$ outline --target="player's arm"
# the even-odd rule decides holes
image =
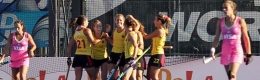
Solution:
[[[137,34],[135,33],[130,33],[128,37],[129,41],[130,40],[134,47],[134,54],[133,58],[136,58],[137,54],[139,47],[138,49],[137,38]]]
[[[34,52],[32,52],[36,49],[36,45],[31,35],[29,34],[28,33],[28,38],[29,40],[28,41],[31,47],[29,51],[29,53],[31,57],[34,56]]]
[[[12,34],[10,34],[7,40],[7,43],[4,48],[2,55],[0,59],[0,62],[4,62],[3,61],[5,57],[7,53],[8,54],[10,49],[12,38]]]
[[[152,39],[150,38],[161,36],[162,34],[166,34],[161,30],[157,29],[155,31],[150,34],[143,34],[143,39]]]
[[[219,19],[216,25],[215,37],[213,42],[212,45],[213,48],[216,48],[218,45],[220,34],[220,23],[221,19]]]
[[[71,49],[75,42],[74,38],[72,37],[69,42],[67,49],[68,54],[68,58],[72,57],[71,56]]]
[[[92,32],[89,28],[86,28],[84,31],[84,33],[87,37],[89,41],[90,41],[92,45],[94,45],[101,41],[100,39],[94,40],[94,38]]]
[[[105,37],[104,38],[112,45],[113,45],[113,41],[108,34],[109,33],[105,33],[104,35]]]
[[[248,54],[251,54],[251,46],[248,34],[247,26],[245,21],[246,20],[242,19],[240,20],[240,24],[242,28],[241,28],[242,30],[242,34],[245,46],[246,50],[247,55]]]
[[[221,19],[219,19],[216,25],[215,37],[213,42],[212,45],[211,52],[210,52],[213,59],[215,59],[215,49],[218,45],[220,34],[221,30],[220,29],[220,25]]]

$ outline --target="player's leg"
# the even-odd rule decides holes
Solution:
[[[26,66],[21,66],[19,69],[20,76],[20,80],[26,80],[26,76],[29,68],[29,66],[25,65]]]
[[[117,62],[120,57],[120,56],[116,54],[118,53],[115,53],[111,52],[110,56],[110,60],[108,64],[108,68],[109,74],[115,66]],[[114,80],[115,78],[115,74],[117,72],[114,72],[114,73],[111,77],[110,80]],[[117,70],[118,69],[114,70],[117,71]]]
[[[151,80],[151,66],[153,65],[154,57],[155,56],[151,56],[149,60],[148,65],[147,71],[146,74],[147,72],[146,76],[147,80]]]
[[[126,62],[125,55],[124,54],[126,53],[121,53],[122,55],[120,59],[120,62],[118,66],[119,66],[120,73],[121,73],[125,70],[124,69]]]
[[[236,75],[240,66],[240,63],[239,63],[233,62],[235,63],[231,63],[230,66],[230,70],[231,70],[229,74],[230,75],[230,79],[232,80],[236,80],[237,75],[236,77]]]
[[[137,73],[137,69],[134,69],[133,67],[132,73],[130,77],[130,80],[136,80],[137,76],[136,78]]]
[[[82,72],[83,68],[81,67],[74,67],[75,73],[75,80],[81,80],[82,76]]]
[[[152,77],[149,77],[153,80],[159,80],[159,77],[158,77],[161,67],[151,66],[151,70],[150,68],[151,71],[150,76]]]
[[[232,63],[228,64],[230,65],[230,71],[229,76],[231,80],[236,80],[237,76],[236,75],[240,66],[243,62],[244,57],[243,52],[243,50],[241,46],[239,49],[239,47],[233,52],[235,53],[232,53],[230,61]]]
[[[19,68],[11,68],[12,70],[12,76],[14,80],[20,80]]]
[[[101,66],[101,78],[102,80],[106,80],[108,72],[108,68],[107,65],[108,67],[107,59],[105,59],[104,61],[103,59],[103,64]]]
[[[92,74],[96,76],[93,76],[93,79],[95,80],[99,79],[98,78],[99,69],[101,65],[102,64],[100,60],[97,60],[93,59],[93,63],[96,63],[94,65],[93,72],[90,73],[94,73]]]
[[[83,67],[80,65],[84,63],[81,62],[82,58],[82,55],[75,55],[73,59],[72,67],[74,68],[75,72],[75,80],[81,80],[82,76],[82,73]]]
[[[136,79],[139,80],[143,80],[143,70],[137,70],[136,73],[137,71],[136,75]]]
[[[130,67],[128,71],[126,73],[122,78],[122,80],[129,80],[131,75],[133,71],[133,67]],[[124,67],[124,71],[125,70],[129,67],[130,64],[127,62],[130,62],[131,58],[129,58],[125,59],[126,62],[124,63],[126,63]]]
[[[151,66],[151,70],[150,68],[151,75],[150,76],[152,80],[159,80],[159,77],[158,76],[161,69],[162,66],[163,68],[165,60],[165,55],[163,54],[156,54],[158,55],[154,55],[153,64]]]
[[[20,77],[21,80],[26,80],[26,76],[28,72],[29,66],[29,58],[25,58],[24,60],[20,61],[21,65],[19,69]]]
[[[92,72],[95,72],[96,68],[95,70],[93,59],[92,60],[91,56],[87,55],[85,58],[85,60],[83,61],[85,65],[81,65],[85,67],[84,68],[89,76],[90,80],[97,80],[95,79],[96,75],[96,74]]]
[[[136,73],[137,71],[136,75],[137,74],[136,76],[137,80],[143,80],[143,71],[145,70],[146,66],[145,58],[143,57],[142,57],[137,64],[137,68],[138,66]]]

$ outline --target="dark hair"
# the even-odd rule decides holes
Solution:
[[[231,5],[234,9],[233,13],[234,13],[235,16],[237,13],[237,4],[232,0],[225,0],[223,4],[226,3],[232,4]]]
[[[23,21],[19,20],[18,20],[13,23],[15,24],[20,24],[22,27],[23,25],[23,27],[22,31],[25,32],[26,32],[26,29]]]
[[[144,25],[139,21],[138,21],[140,25],[140,27],[138,31],[140,31],[143,35],[145,33],[144,29]]]
[[[160,20],[163,26],[165,24],[164,28],[166,32],[165,32],[168,37],[168,29],[171,24],[171,18],[168,17],[168,16],[160,14],[157,15],[157,20]]]
[[[127,27],[132,27],[133,29],[134,32],[136,25],[137,27],[137,23],[133,20],[129,18],[127,18],[124,23],[125,23]]]
[[[77,24],[78,25],[82,25],[83,23],[83,21],[87,20],[87,17],[84,15],[80,15],[79,17],[75,18],[70,22],[69,27],[71,28],[75,28],[76,26],[76,22]]]

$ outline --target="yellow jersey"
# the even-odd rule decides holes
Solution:
[[[77,46],[76,53],[74,54],[81,55],[91,55],[91,45],[87,37],[86,35],[85,37],[84,30],[86,29],[79,29],[81,30],[76,30],[74,34],[74,39],[76,42]]]
[[[125,52],[125,56],[126,60],[128,58],[130,58],[134,56],[134,46],[128,38],[129,34],[137,34],[133,31],[132,31],[128,33],[125,38],[124,43]]]
[[[102,38],[104,39],[100,39],[102,40],[96,44],[92,46],[92,58],[96,60],[100,60],[105,59],[108,57],[107,50],[106,51],[107,47],[107,43],[106,39]],[[100,35],[102,36],[105,34],[103,33]],[[97,38],[94,37],[95,41]]]
[[[112,52],[117,53],[123,53],[124,51],[124,44],[123,46],[124,42],[125,34],[125,30],[124,30],[121,32],[117,32],[117,29],[115,29],[115,31],[113,33],[113,45]]]
[[[162,37],[156,37],[152,38],[152,55],[160,54],[164,54],[164,50],[163,47],[165,45],[166,35],[165,33]]]

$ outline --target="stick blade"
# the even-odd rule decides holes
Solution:
[[[203,63],[206,64],[213,60],[213,58],[211,57],[207,58],[206,59],[204,55],[203,59]]]
[[[163,46],[163,48],[172,49],[174,47],[170,46]]]

